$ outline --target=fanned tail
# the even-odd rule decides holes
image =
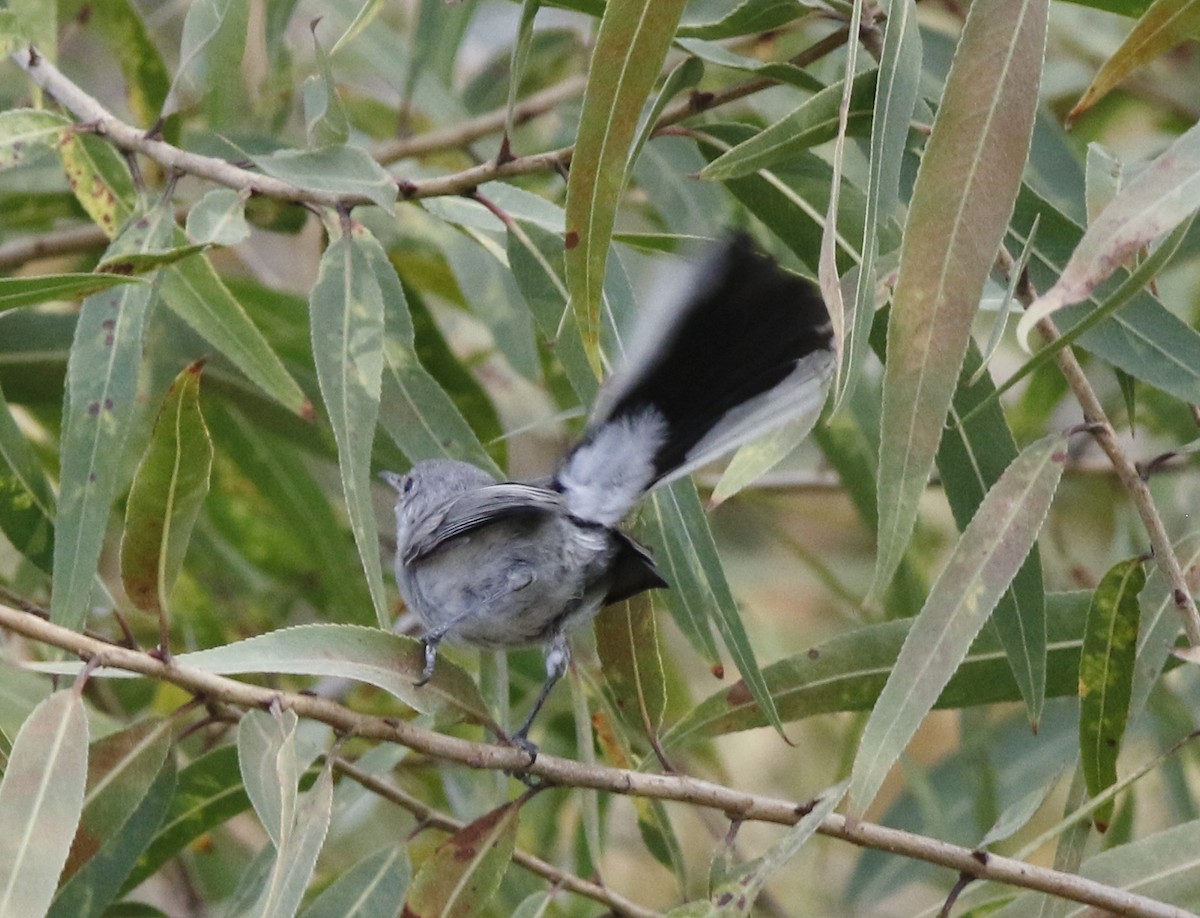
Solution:
[[[835,358],[831,322],[820,293],[812,283],[781,268],[774,260],[757,252],[748,237],[738,233],[703,257],[677,299],[639,324],[626,362],[605,384],[586,432],[555,478],[574,516],[608,526],[620,520],[647,489],[675,479],[785,423],[804,417],[816,418],[823,405]]]

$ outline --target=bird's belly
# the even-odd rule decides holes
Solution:
[[[606,532],[578,528],[562,520],[524,526],[500,525],[479,529],[455,539],[411,567],[409,603],[430,631],[445,629],[445,638],[493,648],[523,646],[544,642],[558,632],[567,620],[590,616],[598,610],[604,592],[602,584],[612,550]]]

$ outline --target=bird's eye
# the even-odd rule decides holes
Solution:
[[[410,493],[414,485],[414,481],[411,475],[409,475],[404,477],[401,487],[402,494],[406,495]]]

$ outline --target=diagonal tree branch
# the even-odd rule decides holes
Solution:
[[[550,783],[690,804],[718,810],[731,819],[793,825],[808,811],[809,806],[736,789],[684,775],[654,774],[583,763],[543,754],[530,765],[528,753],[517,748],[478,743],[430,731],[401,720],[362,714],[335,702],[305,694],[278,691],[166,663],[150,654],[114,645],[53,624],[35,614],[0,604],[0,628],[68,651],[82,658],[166,682],[212,701],[242,708],[262,708],[277,704],[328,725],[340,733],[366,739],[395,742],[440,760],[476,768],[527,773]],[[1089,879],[835,814],[826,818],[818,831],[826,836],[936,864],[971,876],[1047,893],[1120,914],[1145,918],[1188,918],[1188,911]]]

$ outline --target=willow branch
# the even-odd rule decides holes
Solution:
[[[148,137],[143,130],[121,120],[34,50],[27,48],[14,52],[14,59],[44,91],[86,125],[124,151],[144,155],[167,168],[201,178],[223,186],[285,201],[342,209],[373,203],[368,196],[307,189],[222,159],[188,152],[156,138]],[[397,179],[399,197],[408,200],[468,193],[487,181],[564,170],[570,162],[574,147],[563,148],[504,160],[492,160],[446,176],[415,180]],[[381,163],[465,144],[503,128],[503,113],[498,110],[465,124],[384,146],[375,153]],[[657,128],[667,127],[693,115],[776,85],[774,79],[752,78],[711,96],[698,96],[668,107],[657,124]],[[519,121],[546,110],[553,101],[578,92],[575,82],[570,80],[523,101],[515,113]],[[806,66],[844,44],[848,37],[844,28],[819,41],[792,59],[794,66]]]
[[[464,122],[413,136],[385,142],[373,148],[372,156],[383,165],[402,159],[428,155],[436,152],[464,147],[487,136],[500,133],[507,123],[508,111],[505,106]],[[551,110],[559,103],[582,93],[587,83],[586,76],[581,74],[570,77],[558,84],[547,88],[518,102],[513,108],[513,123],[519,125]]]
[[[39,259],[61,255],[71,254],[104,248],[109,242],[108,236],[98,224],[88,223],[69,227],[33,236],[11,240],[0,245],[0,269],[11,269]]]
[[[367,195],[338,193],[304,188],[278,178],[245,168],[223,159],[188,152],[164,141],[146,135],[144,131],[117,118],[98,101],[69,79],[50,62],[34,51],[23,49],[14,53],[14,58],[37,85],[97,134],[103,136],[123,151],[144,155],[171,170],[205,179],[226,187],[284,201],[341,209],[374,203]],[[558,169],[569,160],[571,150],[565,149],[511,160],[504,163],[489,162],[451,175],[418,181],[397,180],[399,194],[406,199],[461,194],[489,180]]]
[[[69,651],[87,662],[97,658],[102,664],[178,686],[191,694],[219,703],[244,708],[269,708],[273,703],[330,726],[340,734],[400,744],[436,759],[473,768],[527,773],[555,785],[589,788],[624,795],[679,802],[714,809],[735,820],[794,825],[809,809],[808,805],[739,790],[685,775],[654,774],[583,763],[542,753],[532,765],[525,751],[442,735],[401,720],[362,714],[335,702],[305,694],[269,689],[165,662],[149,654],[110,644],[51,623],[38,616],[0,604],[0,628]],[[1188,911],[1081,877],[833,814],[817,830],[824,835],[931,863],[979,878],[1043,892],[1121,914],[1146,918],[1186,918]]]

